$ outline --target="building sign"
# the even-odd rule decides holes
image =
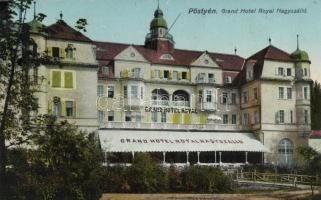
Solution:
[[[186,143],[188,144],[192,143],[199,144],[203,143],[222,144],[243,144],[244,142],[243,140],[237,139],[239,140],[235,140],[227,139],[229,140],[211,139],[172,139],[163,139],[159,138],[151,139],[137,139],[124,138],[120,139],[121,144],[122,143],[136,143],[155,144],[163,144],[168,143],[175,144],[182,144]]]
[[[197,113],[196,109],[192,108],[184,108],[168,107],[159,107],[145,106],[145,112],[160,112],[177,113]]]

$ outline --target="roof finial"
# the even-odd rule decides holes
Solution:
[[[60,20],[62,20],[63,16],[63,14],[61,10],[60,12]]]
[[[36,18],[36,1],[34,1],[34,21]]]
[[[297,49],[299,49],[299,35],[297,33]]]
[[[157,0],[158,2],[158,7],[157,7],[159,10],[159,0]]]
[[[234,52],[236,56],[237,54],[237,48],[235,46]]]
[[[269,39],[269,45],[271,45],[271,41],[272,41],[270,36]]]

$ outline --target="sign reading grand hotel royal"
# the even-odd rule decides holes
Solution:
[[[152,144],[159,143],[177,143],[182,144],[187,143],[192,143],[199,144],[203,143],[222,144],[242,144],[245,142],[242,140],[238,139],[232,140],[234,139],[223,139],[225,140],[219,139],[177,139],[163,139],[159,138],[151,139],[143,139],[124,138],[120,139],[121,144],[122,143],[148,143]]]
[[[192,108],[184,108],[168,107],[163,107],[149,106],[145,106],[145,112],[159,112],[176,113],[197,113],[196,109]]]

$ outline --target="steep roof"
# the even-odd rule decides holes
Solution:
[[[293,60],[288,53],[278,48],[273,46],[274,45],[270,45],[260,51],[249,57],[247,60],[261,60],[268,59],[273,60],[290,62],[293,61]]]
[[[62,20],[58,20],[57,22],[45,28],[45,30],[48,34],[49,39],[50,38],[59,39],[76,41],[87,42],[92,42],[92,40],[80,32],[69,26],[66,22]]]
[[[192,62],[201,56],[205,52],[199,51],[186,50],[178,49],[174,49],[170,52],[166,51],[157,51],[153,49],[147,48],[142,45],[132,45],[142,56],[150,62],[154,64],[178,65],[181,66],[190,66]],[[97,48],[96,58],[101,63],[105,60],[112,60],[121,52],[130,46],[129,44],[125,44],[106,42],[100,42],[94,42]],[[239,71],[242,69],[245,59],[239,56],[235,55],[208,52],[209,56],[220,66],[225,70]],[[164,54],[169,54],[173,56],[174,60],[164,60],[159,58]]]

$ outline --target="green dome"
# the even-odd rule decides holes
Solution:
[[[45,34],[44,29],[43,31],[44,26],[43,24],[38,21],[38,20],[35,19],[33,20],[32,21],[28,23],[30,29],[29,30],[30,33],[39,34]]]
[[[309,61],[309,57],[307,52],[299,49],[296,50],[296,51],[291,54],[291,58],[295,59],[297,61]]]
[[[154,18],[151,22],[150,25],[150,29],[161,27],[166,28],[167,30],[167,25],[166,21],[163,17],[163,13],[161,9],[159,8],[157,8],[154,13]]]

